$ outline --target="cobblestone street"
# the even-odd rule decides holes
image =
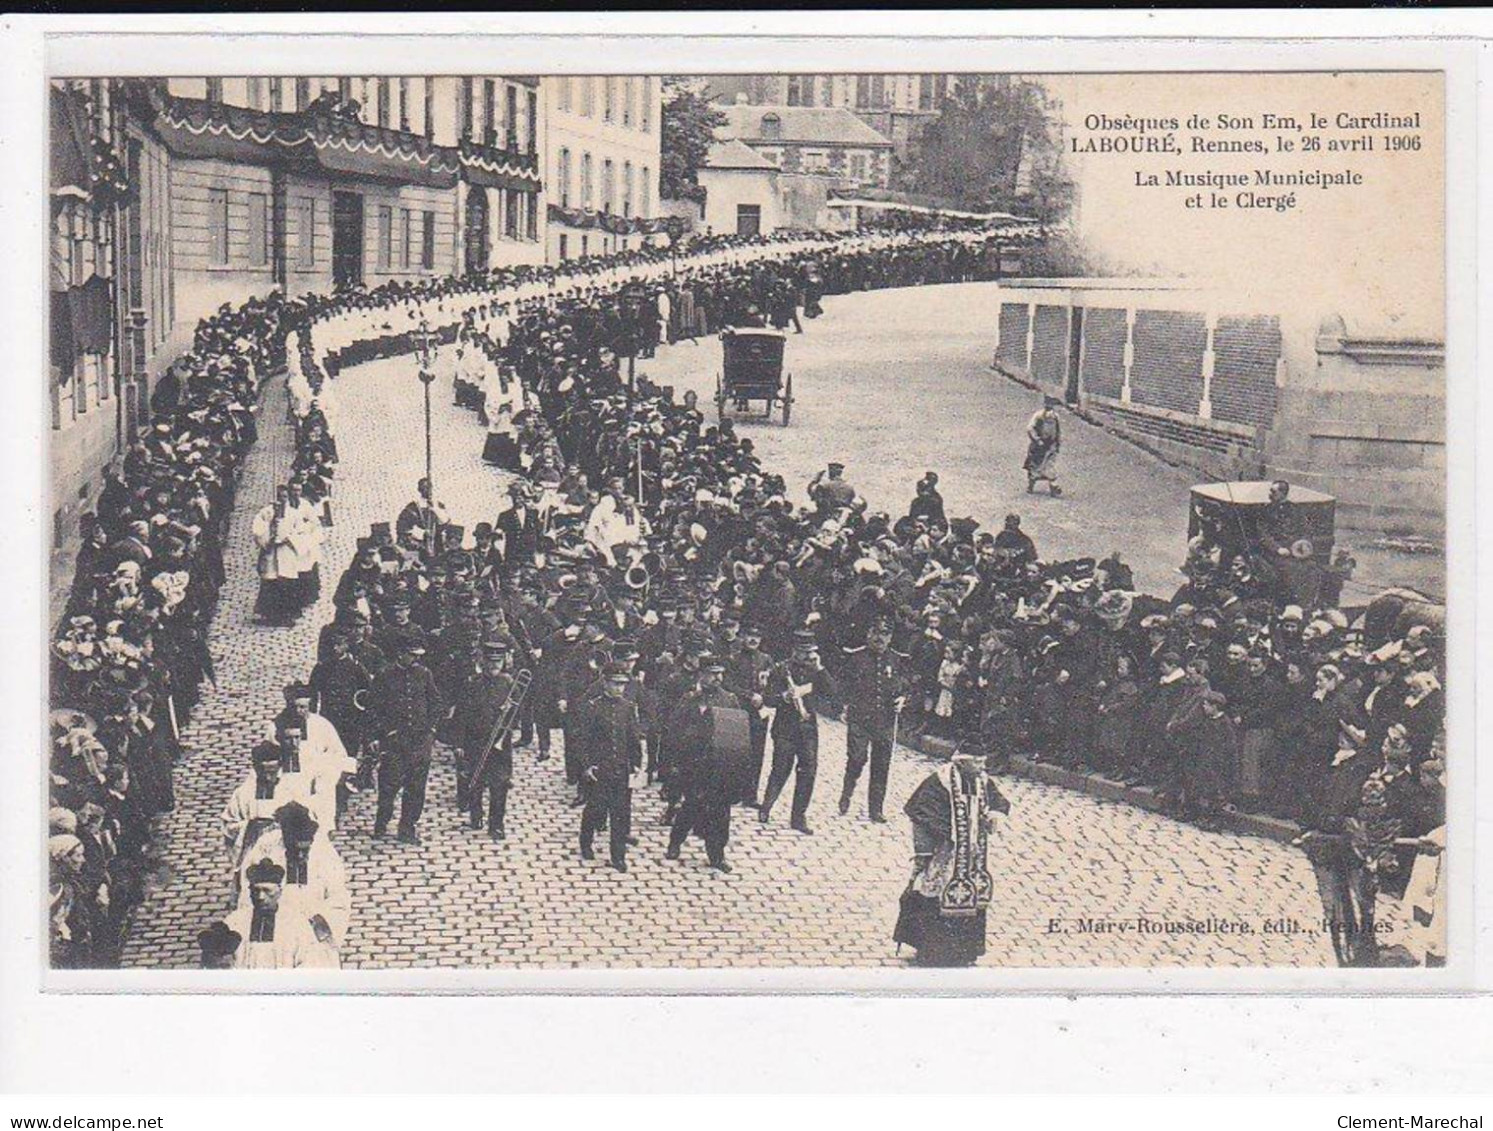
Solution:
[[[900,964],[890,934],[910,865],[910,832],[900,806],[933,763],[902,748],[894,758],[885,826],[864,821],[864,784],[849,818],[833,809],[844,764],[844,728],[827,722],[809,838],[788,830],[786,798],[766,829],[743,809],[733,818],[729,877],[708,871],[699,841],[687,844],[682,863],[666,862],[660,801],[651,793],[634,797],[635,848],[626,876],[577,856],[578,811],[570,808],[559,757],[537,764],[531,751],[518,752],[504,844],[497,845],[458,822],[451,754],[438,749],[419,849],[371,837],[372,796],[357,796],[336,840],[348,867],[354,908],[343,963],[356,967],[635,966],[855,966]],[[1015,778],[1001,783],[1013,804],[991,844],[995,885],[984,966],[1331,965],[1332,952],[1321,933],[1271,930],[1281,919],[1306,928],[1321,916],[1312,871],[1300,852],[1269,840],[1203,832],[1142,810]],[[220,688],[208,690],[184,737],[187,752],[176,772],[178,808],[167,820],[164,870],[137,916],[124,961],[131,966],[193,966],[196,932],[222,910],[226,891],[218,815],[286,681],[307,675],[336,581],[370,522],[394,519],[423,470],[422,403],[412,361],[401,358],[348,370],[336,379],[333,426],[341,456],[320,602],[289,629],[256,627],[252,516],[283,479],[290,456],[283,388],[270,386],[233,524],[226,586],[211,637]],[[901,509],[924,465],[941,470],[952,514],[968,511],[987,521],[1018,500],[1019,456],[1011,457],[1033,397],[989,375],[990,403],[949,412],[947,428],[901,417],[867,419],[887,402],[869,383],[896,380],[899,400],[939,386],[940,341],[967,352],[989,328],[952,320],[914,343],[906,320],[894,326],[888,312],[909,306],[908,291],[831,301],[827,315],[788,343],[801,400],[789,430],[753,428],[765,461],[797,490],[823,460],[849,454],[850,476],[880,507]],[[1022,508],[1045,555],[1122,549],[1137,565],[1138,582],[1156,584],[1162,554],[1181,553],[1181,522],[1142,527],[1118,510],[1096,525],[1087,515],[1109,507],[1107,494],[1073,511],[1045,498]],[[504,479],[480,463],[481,428],[439,385],[433,390],[436,492],[464,526],[496,515]],[[814,386],[812,352],[838,336],[841,350],[855,330],[868,334],[857,379],[867,385],[862,403]],[[720,353],[715,341],[672,347],[639,367],[661,381],[696,387]],[[1075,425],[1076,443],[1065,456],[1076,475],[1102,434]],[[837,428],[852,451],[835,451],[822,429],[830,411],[845,414]],[[1156,482],[1182,490],[1186,476],[1161,467]],[[892,341],[905,355],[919,352],[921,370],[892,358]],[[1211,929],[1166,930],[1164,925],[1211,920]],[[867,445],[889,457],[876,469],[867,466]],[[1137,486],[1112,483],[1115,498]]]

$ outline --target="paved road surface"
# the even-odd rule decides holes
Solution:
[[[351,876],[353,912],[344,962],[361,967],[613,966],[867,966],[900,964],[889,936],[911,858],[906,819],[875,827],[864,820],[864,786],[850,818],[833,809],[844,762],[843,728],[824,727],[821,774],[806,838],[786,829],[786,803],[769,829],[741,817],[733,821],[730,877],[709,872],[699,842],[690,842],[682,863],[666,862],[657,798],[638,797],[634,825],[642,841],[627,876],[577,858],[578,811],[569,809],[558,757],[542,765],[520,751],[508,822],[511,838],[500,846],[458,825],[450,754],[438,750],[419,850],[370,837],[372,798],[360,797],[336,839]],[[1204,832],[1140,810],[1014,779],[1003,784],[1014,804],[991,847],[996,886],[985,964],[1019,966],[1331,965],[1332,955],[1321,934],[1269,931],[1278,919],[1309,925],[1320,913],[1310,868],[1298,852],[1270,841]],[[228,584],[211,634],[221,689],[209,692],[185,736],[188,753],[177,773],[179,806],[165,833],[167,867],[138,916],[125,961],[134,966],[193,966],[196,932],[220,911],[225,887],[217,816],[286,680],[307,674],[333,586],[370,522],[393,519],[422,470],[420,389],[407,359],[349,370],[338,378],[335,429],[341,456],[322,602],[291,629],[260,628],[251,622],[255,583],[248,521],[284,476],[289,458],[282,389],[271,388],[231,534]],[[755,429],[769,462],[801,483],[828,452],[801,454],[790,443],[844,413],[842,449],[862,489],[900,504],[924,465],[941,468],[952,510],[991,516],[1021,501],[1019,421],[1033,398],[969,367],[981,338],[973,316],[984,300],[966,296],[951,340],[916,316],[924,295],[886,292],[832,303],[809,337],[791,342],[803,400],[790,432]],[[1167,521],[1123,517],[1119,505],[1139,490],[1182,488],[1186,477],[1146,462],[1154,477],[1136,481],[1133,455],[1091,429],[1074,426],[1067,455],[1078,500],[1024,501],[1034,535],[1048,554],[1118,545],[1139,566],[1153,537],[1180,552],[1180,536]],[[437,492],[467,526],[500,507],[504,481],[478,461],[482,430],[438,388],[435,419]],[[833,393],[821,377],[816,350],[849,349],[861,333],[858,399]],[[887,808],[894,815],[931,765],[921,755],[897,752]],[[667,350],[651,371],[681,372],[716,344]],[[1169,931],[1165,925],[1213,919],[1241,923],[1240,929]],[[1113,470],[1083,502],[1091,459]],[[925,406],[923,419],[891,409],[912,399]],[[969,403],[973,380],[990,403]],[[1082,920],[1129,927],[1087,930]]]

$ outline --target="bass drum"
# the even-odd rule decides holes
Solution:
[[[709,751],[711,781],[720,789],[731,791],[746,774],[752,756],[749,716],[745,709],[726,707],[710,707],[711,731]]]

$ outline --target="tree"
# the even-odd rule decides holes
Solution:
[[[941,102],[939,117],[928,125],[919,140],[907,178],[912,191],[948,198],[971,210],[1005,211],[1037,217],[1046,228],[1061,223],[1072,206],[1073,186],[1062,167],[1059,120],[1042,84],[1010,75],[963,82]]]
[[[705,93],[706,83],[702,80],[675,76],[664,79],[661,121],[661,162],[660,177],[661,195],[665,198],[701,201],[704,195],[696,177],[715,138],[715,130],[726,122],[725,115],[712,104]]]

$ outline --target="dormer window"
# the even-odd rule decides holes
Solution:
[[[780,140],[782,127],[781,119],[778,115],[769,113],[763,116],[761,123],[761,135],[763,139],[774,140]]]

